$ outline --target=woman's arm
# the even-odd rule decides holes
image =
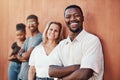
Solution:
[[[35,73],[36,71],[34,66],[30,66],[28,74],[28,80],[34,80],[35,76]]]
[[[8,55],[8,59],[9,61],[13,61],[17,59],[16,55],[13,54],[13,49],[10,49],[10,51]]]

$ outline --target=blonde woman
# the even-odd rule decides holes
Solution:
[[[54,78],[50,78],[48,74],[48,70],[50,62],[49,57],[52,53],[52,52],[56,46],[60,41],[62,38],[62,27],[61,23],[57,22],[50,22],[46,27],[43,33],[43,42],[34,49],[30,57],[29,64],[30,66],[28,78],[30,80],[34,80],[35,74],[36,72],[36,80],[54,80]]]

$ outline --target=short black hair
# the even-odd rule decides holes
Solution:
[[[83,12],[81,8],[79,7],[81,6],[75,5],[70,5],[66,7],[64,13],[65,16],[65,11],[70,8],[78,8],[83,16]]]
[[[35,19],[38,23],[38,17],[36,15],[32,14],[28,16],[27,19],[27,20],[30,19]]]
[[[16,26],[16,31],[20,30],[26,32],[26,25],[22,23],[18,23]]]

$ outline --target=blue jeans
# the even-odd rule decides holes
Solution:
[[[19,72],[20,72],[21,64],[22,63],[19,63],[11,61],[8,68],[8,76],[9,80],[17,80]]]

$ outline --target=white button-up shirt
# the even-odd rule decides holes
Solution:
[[[70,39],[68,35],[68,38],[60,42],[59,44],[53,52],[55,53],[53,55],[52,53],[51,60],[51,64],[63,66],[67,66],[76,64],[80,64],[80,68],[89,68],[93,70],[94,72],[94,76],[89,79],[90,80],[102,80],[103,78],[104,67],[103,66],[104,62],[103,61],[103,54],[101,44],[99,38],[94,35],[89,33],[84,30],[82,30],[76,38],[72,41]]]

